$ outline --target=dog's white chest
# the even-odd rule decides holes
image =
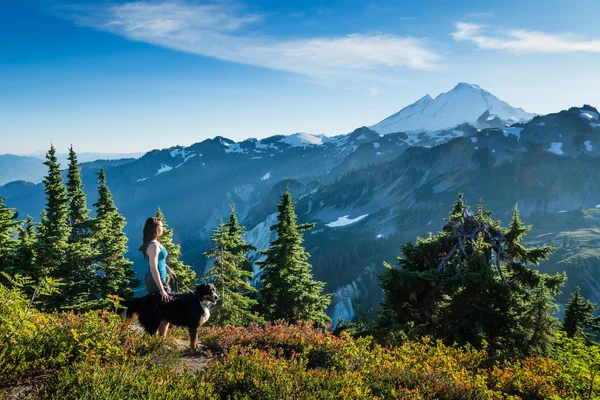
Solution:
[[[201,306],[203,310],[204,315],[202,317],[202,324],[209,320],[210,314],[210,310],[205,301],[201,302]]]

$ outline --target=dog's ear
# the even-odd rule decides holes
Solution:
[[[196,294],[202,295],[207,293],[210,291],[209,284],[205,283],[201,283],[203,284],[198,285],[195,290]]]

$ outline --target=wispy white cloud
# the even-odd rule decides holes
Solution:
[[[572,34],[550,34],[541,32],[518,29],[504,30],[496,30],[492,35],[486,32],[487,27],[479,24],[462,22],[458,22],[456,25],[457,30],[451,34],[456,41],[468,41],[474,43],[480,48],[484,49],[503,50],[519,54],[526,53],[558,53],[583,52],[600,53],[600,40],[588,40]]]
[[[169,2],[155,3],[142,1],[130,3],[83,7],[79,6],[63,9],[62,14],[79,25],[107,31],[134,41],[144,42],[172,49],[244,64],[298,73],[320,79],[354,74],[358,71],[398,70],[404,68],[416,70],[435,70],[440,67],[441,57],[427,48],[426,39],[383,34],[352,34],[336,37],[285,38],[257,34],[260,23],[264,21],[264,16],[245,12],[243,5],[223,2],[202,5],[179,2]]]

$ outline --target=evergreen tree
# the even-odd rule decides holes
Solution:
[[[194,270],[188,265],[186,265],[179,259],[181,254],[180,245],[173,243],[173,229],[168,229],[168,224],[159,206],[156,215],[163,223],[163,233],[160,239],[160,243],[166,248],[168,254],[166,262],[169,267],[176,275],[177,279],[185,285],[189,286],[195,282],[196,274]]]
[[[386,264],[386,271],[379,277],[385,296],[378,320],[379,328],[386,330],[411,330],[417,334],[439,337],[450,343],[479,345],[484,339],[495,349],[527,353],[545,350],[546,339],[552,335],[551,313],[554,307],[554,300],[549,292],[557,293],[564,282],[565,275],[547,276],[527,266],[537,265],[551,253],[551,247],[526,248],[520,243],[521,237],[532,227],[523,225],[516,206],[509,229],[502,227],[499,221],[493,221],[481,201],[475,214],[471,213],[460,194],[441,232],[426,238],[417,238],[416,244],[408,243],[401,246],[402,256],[398,258],[399,269]]]
[[[451,213],[450,214],[448,220],[451,221],[455,221],[461,219],[464,215],[465,212],[468,211],[468,207],[464,201],[464,197],[462,193],[459,193],[458,196],[457,201],[453,204]],[[482,200],[480,200],[480,203],[482,203]]]
[[[35,245],[36,236],[35,233],[35,226],[32,217],[28,215],[24,228],[22,224],[18,227],[18,238],[17,243],[12,260],[10,274],[18,273],[18,274],[31,277],[35,275],[36,256]]]
[[[311,320],[324,327],[330,320],[325,311],[330,302],[330,295],[322,295],[325,283],[313,280],[312,267],[307,261],[310,256],[302,246],[303,239],[300,232],[313,228],[315,223],[296,225],[296,217],[294,205],[290,192],[287,188],[278,206],[279,213],[276,225],[271,226],[271,230],[277,230],[278,237],[265,252],[266,260],[259,262],[263,273],[261,278],[263,285],[260,291],[260,304],[266,320],[283,320],[289,322],[294,322],[298,320]]]
[[[18,214],[12,209],[5,206],[4,202],[6,199],[0,196],[0,270],[4,271],[9,269],[9,262],[17,243],[14,238],[14,234],[15,228],[20,225],[16,220]]]
[[[482,197],[480,199],[476,209],[477,218],[482,221],[486,218],[490,217],[493,213],[492,211],[488,210],[486,210],[486,206]]]
[[[231,239],[228,235],[228,230],[225,224],[220,223],[213,232],[211,240],[214,244],[213,248],[204,254],[208,257],[215,259],[213,267],[208,271],[208,277],[213,283],[220,298],[218,303],[214,305],[211,311],[211,323],[215,325],[232,325],[236,326],[245,325],[256,319],[250,310],[257,302],[244,295],[253,289],[247,280],[251,274],[241,269],[239,262],[239,256],[231,251]]]
[[[518,321],[511,321],[510,315],[505,311],[515,306],[515,301],[510,295],[510,289],[490,266],[487,257],[492,246],[484,241],[483,234],[478,234],[473,244],[473,248],[455,274],[446,278],[447,284],[453,286],[456,290],[451,297],[442,296],[438,301],[439,310],[435,316],[438,320],[438,324],[432,324],[431,329],[436,336],[446,338],[449,343],[455,341],[461,344],[470,343],[476,344],[486,340],[499,344],[503,336],[509,336]]]
[[[59,164],[57,161],[55,148],[52,145],[46,156],[47,161],[43,163],[48,167],[48,174],[43,181],[45,189],[47,203],[42,215],[42,219],[37,237],[37,272],[33,278],[36,279],[43,276],[64,279],[66,276],[60,276],[59,269],[65,264],[69,238],[71,231],[68,221],[68,205],[66,189],[63,183]]]
[[[99,197],[97,202],[93,205],[96,210],[96,216],[93,227],[96,252],[95,264],[100,275],[99,292],[103,298],[110,294],[115,294],[124,298],[131,298],[135,293],[134,288],[139,285],[139,280],[135,279],[135,273],[132,268],[133,263],[124,257],[127,251],[127,238],[123,231],[126,224],[124,217],[119,212],[115,205],[110,191],[106,184],[106,174],[102,168],[98,174],[98,187]]]
[[[69,212],[68,217],[71,228],[71,242],[75,241],[79,238],[86,238],[91,236],[91,227],[87,222],[90,220],[89,215],[89,211],[87,207],[86,196],[83,190],[84,187],[80,173],[76,154],[72,146],[69,149],[69,165],[67,177],[67,199],[69,203]]]
[[[255,299],[256,291],[249,282],[252,278],[252,265],[248,259],[247,254],[255,248],[247,244],[243,238],[244,227],[240,226],[234,208],[231,213],[226,224],[221,223],[215,229],[211,238],[214,244],[213,248],[204,254],[208,257],[215,259],[214,265],[209,272],[209,277],[213,282],[220,297],[219,302],[212,308],[211,319],[215,325],[245,325],[258,319],[252,314],[252,308],[258,303]]]
[[[249,273],[248,279],[253,279],[253,265],[248,258],[248,253],[257,249],[253,246],[248,244],[243,237],[245,233],[245,227],[240,225],[235,210],[235,206],[232,204],[232,210],[225,225],[229,239],[230,247],[232,253],[236,254],[239,258],[237,262],[239,268]],[[250,291],[254,294],[256,291]]]
[[[543,278],[536,287],[531,291],[531,299],[522,318],[521,324],[527,331],[527,340],[526,345],[530,353],[543,356],[548,355],[552,347],[557,329],[559,328],[559,323],[557,318],[553,316],[559,309],[559,308],[546,284]]]
[[[563,320],[562,329],[566,332],[568,337],[581,336],[587,338],[588,336],[585,330],[600,331],[600,317],[594,317],[594,313],[598,308],[596,304],[583,298],[580,293],[580,288],[577,286],[575,292],[571,294],[571,296],[566,306]]]
[[[69,250],[67,254],[63,275],[68,277],[61,291],[66,307],[79,310],[84,310],[98,307],[101,303],[97,297],[99,281],[99,277],[93,266],[94,259],[92,233],[92,221],[89,217],[89,213],[76,155],[72,145],[69,149],[69,165],[67,177],[67,199],[69,203],[68,218],[71,233],[69,237]]]

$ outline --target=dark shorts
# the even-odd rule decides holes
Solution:
[[[157,286],[150,272],[146,272],[144,279],[144,282],[148,292],[149,293],[159,292],[160,290]],[[171,293],[171,288],[169,284],[170,280],[169,274],[162,280],[162,284],[164,288],[167,293]]]

